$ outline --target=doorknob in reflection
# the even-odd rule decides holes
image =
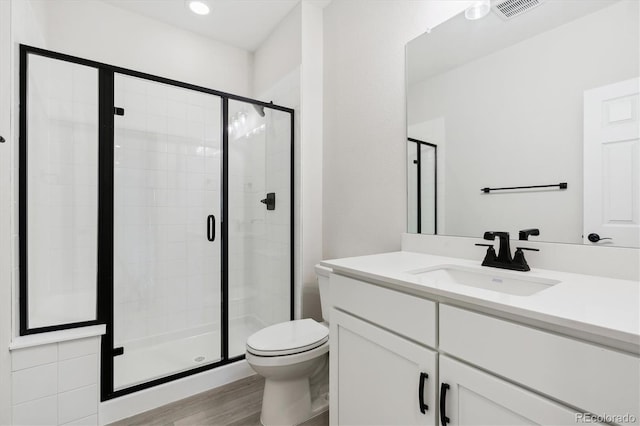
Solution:
[[[612,238],[606,237],[602,238],[596,233],[590,233],[587,238],[591,242],[596,243],[602,240],[612,240]]]

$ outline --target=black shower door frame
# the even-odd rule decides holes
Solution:
[[[407,138],[408,142],[416,143],[416,149],[417,179],[416,185],[417,191],[417,215],[416,219],[417,229],[416,233],[420,234],[422,230],[422,181],[421,177],[422,173],[422,169],[421,146],[423,145],[428,146],[434,149],[434,234],[438,235],[437,224],[437,213],[438,209],[437,194],[437,157],[438,149],[437,145],[424,141],[413,138]]]
[[[295,204],[294,185],[294,129],[295,111],[290,108],[171,79],[22,44],[20,48],[20,151],[19,169],[20,277],[19,283],[20,299],[20,334],[33,334],[98,324],[106,324],[106,334],[102,336],[100,385],[101,401],[108,400],[242,360],[245,356],[229,357],[229,347],[228,298],[229,294],[228,271],[228,189],[229,101],[233,100],[252,104],[290,114],[290,254],[290,319],[294,320],[294,208]],[[217,96],[222,99],[222,176],[221,267],[221,361],[166,376],[119,390],[114,390],[114,356],[118,355],[114,345],[114,287],[113,283],[114,249],[114,137],[114,76],[120,74]],[[28,298],[27,260],[27,159],[26,152],[28,55],[35,55],[91,67],[98,70],[99,130],[98,143],[98,216],[97,305],[97,321],[65,324],[39,328],[28,328],[27,320]]]

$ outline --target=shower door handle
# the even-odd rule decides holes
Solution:
[[[216,224],[215,223],[215,216],[210,214],[207,218],[207,237],[208,241],[212,242],[215,241],[215,233],[216,235],[215,228]]]

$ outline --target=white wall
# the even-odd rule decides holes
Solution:
[[[301,99],[300,119],[301,123],[301,141],[300,164],[297,168],[301,170],[300,187],[300,215],[302,219],[300,230],[302,243],[301,262],[301,275],[303,284],[302,301],[302,316],[320,320],[322,316],[319,301],[319,292],[314,267],[322,258],[323,223],[322,219],[323,203],[322,178],[323,156],[323,11],[324,4],[320,2],[303,1],[302,6],[302,36]]]
[[[12,335],[11,303],[12,299],[12,272],[14,267],[12,262],[13,232],[11,224],[12,200],[11,182],[12,178],[12,149],[13,143],[11,125],[11,75],[12,71],[11,48],[11,2],[5,1],[0,1],[0,135],[7,141],[0,144],[0,424],[9,424],[11,417],[11,382],[10,378],[11,370],[11,360],[8,348]]]
[[[446,72],[412,85],[408,94],[409,125],[444,119],[447,137],[440,141],[439,149],[446,148],[446,160],[438,170],[445,172],[446,214],[446,228],[440,227],[441,234],[478,237],[487,229],[504,229],[513,233],[520,229],[535,227],[541,229],[541,240],[582,244],[583,108],[583,91],[638,76],[638,2],[621,2]],[[480,192],[481,187],[551,184],[568,181],[567,191],[547,191],[488,196]]]
[[[333,258],[396,250],[400,248],[400,234],[406,230],[406,194],[405,43],[464,9],[468,1],[357,0],[334,0],[324,11],[324,132],[323,167],[323,258]]]
[[[255,97],[265,94],[285,76],[295,69],[299,67],[302,59],[301,46],[301,38],[302,24],[301,15],[302,5],[298,4],[278,25],[254,53],[253,89]],[[273,100],[258,98],[267,102]]]
[[[41,5],[35,4],[28,0],[0,1],[0,133],[7,141],[0,145],[0,229],[0,294],[0,378],[0,424],[11,424],[11,368],[12,362],[8,348],[12,338],[17,332],[18,299],[17,295],[18,265],[18,233],[17,210],[18,206],[17,189],[18,141],[18,109],[14,107],[18,102],[19,91],[18,78],[18,50],[16,46],[20,43],[46,45],[43,22],[43,11]]]
[[[252,91],[252,57],[251,53],[128,11],[94,0],[32,0],[46,5],[46,24],[48,49],[177,80],[248,97]]]

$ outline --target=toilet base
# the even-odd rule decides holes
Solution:
[[[298,412],[293,412],[296,410],[290,410],[285,413],[281,411],[277,413],[270,412],[263,407],[260,420],[262,426],[287,425],[297,425],[303,423],[328,411],[329,407],[329,395],[327,393],[321,395],[311,402],[310,410],[307,411],[306,407]],[[273,402],[280,402],[271,400]]]
[[[261,422],[264,426],[287,425],[295,425],[303,422],[309,418],[311,414],[311,395],[310,395],[308,378],[305,377],[298,380],[290,380],[282,381],[265,379],[265,386],[261,416]]]
[[[295,374],[295,369],[290,368],[273,370],[265,370],[254,365],[253,368],[265,373],[282,373],[280,374],[266,374],[261,414],[261,424],[265,426],[293,426],[304,422],[318,415],[327,410],[329,405],[328,388],[328,353],[320,357],[297,365],[299,369],[308,371],[300,377],[300,370]]]

